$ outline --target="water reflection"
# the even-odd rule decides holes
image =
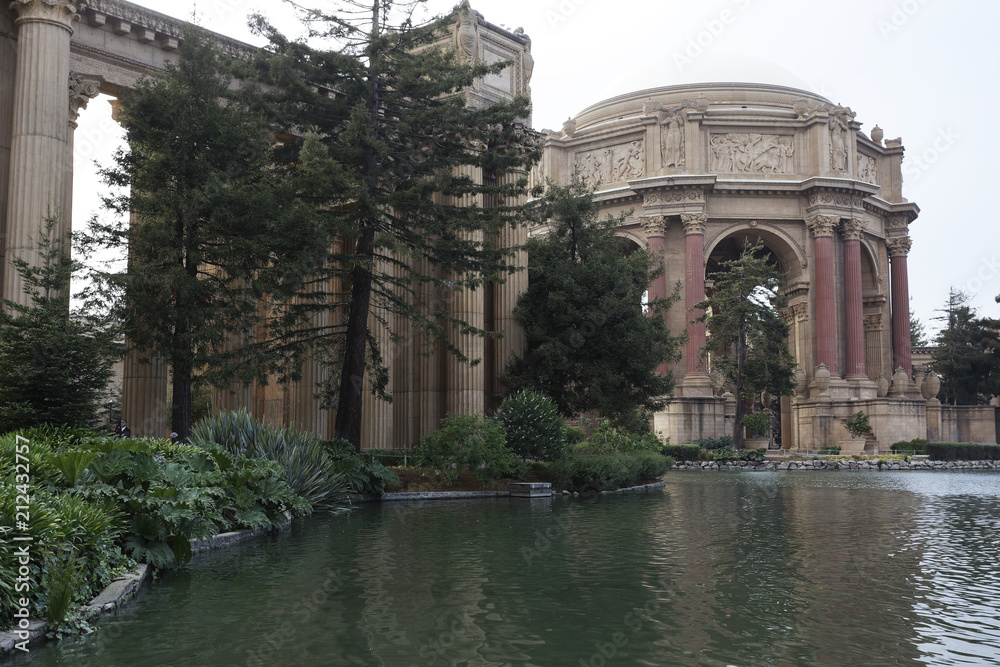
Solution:
[[[587,665],[813,665],[1000,664],[999,575],[1000,476],[987,473],[850,473],[726,474],[670,473],[665,493],[641,497],[424,503],[367,507],[350,515],[296,522],[289,534],[260,541],[251,548],[210,557],[159,582],[122,616],[105,622],[96,635],[17,657],[11,664],[103,666],[222,665],[536,666]]]

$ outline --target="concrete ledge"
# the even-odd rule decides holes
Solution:
[[[526,498],[549,497],[553,495],[551,483],[547,482],[512,482],[509,486],[509,492],[511,497]]]
[[[607,493],[624,494],[647,493],[664,489],[666,484],[665,480],[653,483],[620,489]]]
[[[82,608],[83,616],[90,621],[100,616],[119,612],[121,606],[136,596],[139,590],[149,577],[151,569],[147,564],[141,564],[134,571],[114,580],[95,598],[87,605]],[[31,622],[26,630],[11,630],[0,634],[0,655],[5,655],[20,650],[15,647],[25,641],[30,645],[44,639],[48,622],[36,620]]]
[[[450,491],[448,492],[406,492],[386,493],[380,498],[373,498],[379,500],[390,502],[399,501],[428,500],[465,499],[510,497],[510,491]]]

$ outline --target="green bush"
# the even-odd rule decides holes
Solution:
[[[695,440],[694,444],[698,445],[701,449],[712,451],[732,446],[732,438],[730,435],[726,435],[719,438],[700,438]]]
[[[564,456],[566,447],[566,426],[553,401],[547,397],[531,390],[524,390],[503,400],[495,418],[504,428],[507,447],[524,460],[529,459],[549,461],[559,460]]]
[[[746,430],[747,436],[753,438],[761,437],[767,435],[770,428],[771,423],[770,413],[762,412],[756,412],[745,415],[742,419],[742,423]]]
[[[325,442],[328,453],[334,462],[336,472],[340,475],[351,490],[356,493],[381,496],[384,492],[385,487],[399,484],[398,476],[386,468],[376,450],[357,453],[351,443],[341,438]],[[398,460],[401,466],[404,460],[401,455]]]
[[[480,483],[503,478],[523,478],[527,468],[516,459],[512,451],[506,447],[503,427],[497,421],[478,415],[448,415],[442,422],[441,430],[423,436],[420,447],[415,451],[418,465],[436,468],[440,470],[448,484],[454,483],[461,469],[468,469]]]
[[[858,411],[845,420],[845,427],[852,437],[856,438],[870,433],[871,429],[868,415],[862,411]]]
[[[822,449],[818,451],[818,454],[823,455],[839,455],[842,449],[838,446],[827,447]]]
[[[602,420],[598,428],[594,430],[590,437],[574,447],[575,453],[581,455],[602,455],[618,453],[633,453],[640,452],[659,453],[664,444],[652,433],[636,434],[616,427],[606,420]]]
[[[583,442],[586,438],[586,434],[582,428],[566,425],[566,440],[568,445],[575,445]]]
[[[909,441],[901,441],[894,443],[891,447],[891,451],[894,453],[904,452],[905,453],[911,453],[915,455],[921,455],[925,453],[925,448],[929,441],[921,438],[917,438]]]
[[[671,445],[663,446],[661,450],[661,454],[672,458],[679,461],[694,461],[699,460],[702,450],[697,444],[690,444],[688,445]]]
[[[964,443],[951,443],[936,442],[925,445],[924,452],[933,460],[948,461],[963,460],[1000,460],[1000,445],[994,444]]]
[[[602,455],[574,455],[553,463],[548,472],[554,488],[576,491],[595,490],[599,491],[614,490],[654,481],[664,474],[673,464],[673,459],[654,453],[643,452],[637,453],[617,453]]]
[[[256,421],[244,410],[236,412],[221,412],[203,420],[193,427],[189,438],[192,445],[205,449],[218,445],[238,459],[249,458],[261,458],[279,463],[285,471],[285,480],[295,493],[304,498],[315,511],[328,511],[341,507],[344,495],[348,488],[325,444],[312,436],[289,427],[280,427]]]
[[[741,449],[737,454],[737,460],[752,462],[758,463],[766,461],[766,457],[765,450],[753,448],[751,449]]]
[[[730,446],[725,446],[715,449],[713,452],[713,460],[720,462],[727,462],[732,460],[735,456],[735,450]]]

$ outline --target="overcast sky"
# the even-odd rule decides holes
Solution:
[[[643,0],[476,0],[472,5],[491,22],[512,29],[522,26],[532,39],[534,127],[559,129],[565,119],[602,100],[622,93],[680,83],[727,81],[773,83],[813,91],[855,110],[866,134],[877,123],[889,138],[902,137],[906,151],[904,162],[904,197],[919,204],[922,214],[910,228],[914,243],[909,259],[910,290],[916,315],[930,327],[951,286],[967,291],[982,315],[999,316],[1000,308],[993,300],[1000,292],[1000,228],[984,204],[998,184],[990,185],[1000,153],[995,113],[1000,113],[1000,36],[1000,2],[964,0],[842,0],[833,4],[798,0],[706,0],[685,3]],[[262,43],[246,29],[246,15],[260,9],[290,34],[300,31],[285,3],[273,0],[143,0],[136,3],[187,20],[196,9],[199,23],[212,30],[256,44]],[[120,140],[105,102],[95,99],[83,116],[78,134],[74,217],[83,221],[95,212],[100,186],[90,177],[92,160],[106,161]],[[447,0],[427,0],[429,14],[447,12],[454,3]]]

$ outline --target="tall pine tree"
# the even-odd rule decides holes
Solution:
[[[504,226],[524,223],[528,209],[514,203],[525,193],[527,180],[509,176],[525,172],[538,157],[522,121],[530,113],[528,100],[522,97],[476,109],[467,104],[466,92],[478,78],[503,71],[510,63],[485,64],[456,47],[452,29],[458,20],[475,21],[467,4],[452,14],[418,25],[411,13],[421,2],[396,3],[389,0],[342,0],[329,11],[301,10],[313,41],[331,44],[327,49],[289,40],[259,16],[256,27],[271,40],[271,47],[256,60],[256,75],[274,86],[269,108],[277,122],[300,137],[279,147],[275,163],[288,166],[302,200],[309,203],[328,237],[331,251],[307,294],[293,307],[297,313],[333,312],[325,323],[304,328],[275,323],[274,334],[298,354],[311,345],[315,356],[335,359],[334,386],[329,388],[336,414],[335,435],[360,447],[364,377],[369,372],[375,390],[384,397],[387,377],[374,329],[388,327],[388,314],[404,316],[419,335],[448,342],[448,330],[456,327],[466,334],[488,334],[447,310],[447,299],[428,299],[426,295],[481,288],[488,280],[502,280],[512,269],[512,249],[499,247],[494,241]],[[323,285],[342,285],[343,292],[324,291]],[[450,343],[450,352],[464,358],[462,351]]]
[[[644,315],[642,299],[650,283],[663,272],[645,248],[629,252],[628,241],[614,236],[622,217],[599,219],[599,208],[580,179],[567,186],[551,185],[542,206],[544,219],[552,220],[553,228],[547,235],[528,241],[529,288],[519,301],[514,314],[526,331],[526,353],[510,362],[504,382],[515,389],[531,388],[552,398],[562,415],[569,418],[594,410],[618,425],[634,425],[634,412],[659,410],[674,388],[673,374],[659,375],[655,372],[660,363],[677,360],[680,340],[668,332],[661,313],[678,299],[676,291],[671,298],[648,304],[650,311]]]
[[[937,335],[935,340],[936,348],[933,355],[933,368],[941,378],[940,400],[944,403],[955,405],[972,405],[988,403],[993,396],[1000,393],[1000,320],[978,317],[976,311],[968,305],[968,296],[959,290],[951,289],[947,302],[938,319],[944,322],[944,327]]]
[[[743,445],[743,419],[746,403],[765,390],[775,396],[792,394],[794,390],[794,361],[787,343],[789,328],[779,314],[779,309],[785,306],[785,298],[781,291],[784,277],[773,264],[770,253],[759,240],[755,245],[745,241],[739,256],[721,263],[723,269],[712,274],[713,285],[711,295],[695,308],[706,310],[701,320],[705,322],[708,336],[703,355],[711,358],[711,368],[720,372],[733,387],[737,399],[734,425],[733,446],[740,449]]]
[[[255,378],[265,380],[277,368],[278,358],[236,356],[231,353],[233,341],[252,341],[258,323],[276,314],[325,257],[326,241],[304,206],[298,204],[291,184],[271,163],[275,137],[264,114],[248,105],[256,90],[249,85],[237,91],[225,61],[203,31],[188,25],[176,62],[169,64],[165,74],[141,81],[135,90],[122,96],[119,120],[125,128],[128,142],[101,175],[115,193],[105,198],[105,207],[117,215],[110,223],[95,219],[90,226],[88,246],[110,248],[128,260],[127,270],[112,269],[98,276],[110,295],[117,297],[117,310],[130,345],[146,357],[161,356],[168,363],[172,379],[171,427],[183,440],[191,428],[192,383],[199,374],[222,387],[234,378],[247,382]]]

